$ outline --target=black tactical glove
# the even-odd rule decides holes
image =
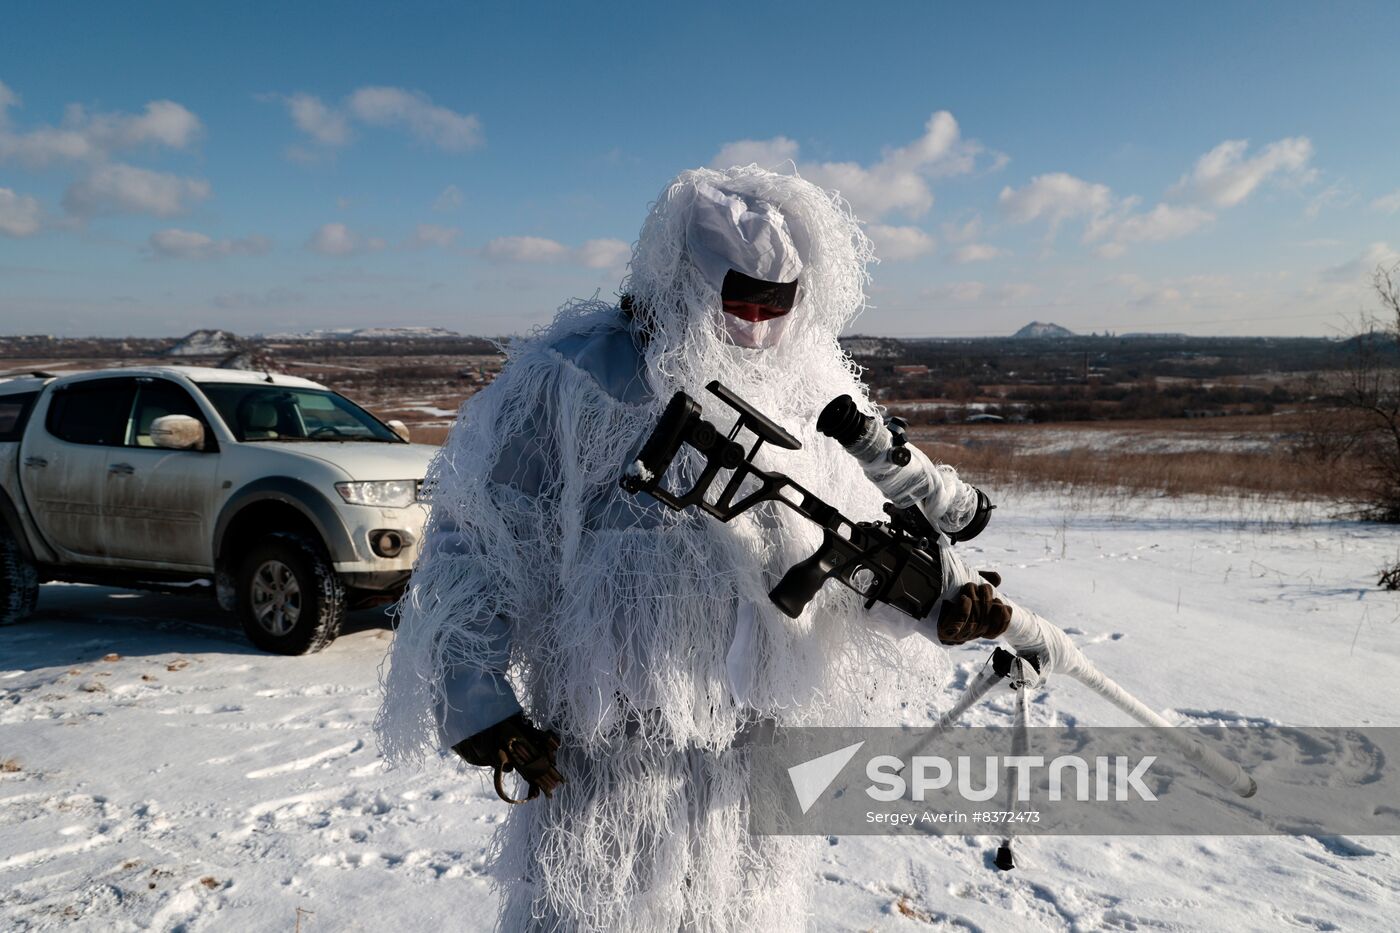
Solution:
[[[554,755],[560,744],[554,733],[541,730],[529,723],[521,712],[475,734],[453,746],[453,750],[469,764],[494,768],[494,784],[498,796],[507,803],[518,804],[534,799],[542,790],[547,798],[566,780],[555,767]],[[503,773],[515,770],[529,785],[528,795],[522,799],[511,798],[503,788]]]
[[[1001,582],[1000,574],[989,571],[978,571],[987,582],[981,584],[965,583],[955,596],[945,601],[940,610],[937,628],[939,640],[948,645],[959,645],[975,639],[998,637],[1008,628],[1011,618],[1011,607],[997,599],[995,589]]]

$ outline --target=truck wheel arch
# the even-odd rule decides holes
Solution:
[[[9,532],[10,537],[15,541],[23,557],[30,562],[36,562],[36,556],[32,548],[18,510],[8,494],[4,489],[0,487],[0,526]]]
[[[214,528],[214,555],[217,585],[221,604],[225,602],[225,589],[231,590],[227,583],[242,550],[252,541],[276,531],[298,532],[315,538],[323,545],[332,561],[353,561],[359,558],[348,532],[326,496],[305,482],[287,477],[266,477],[248,484],[235,492],[220,512]]]

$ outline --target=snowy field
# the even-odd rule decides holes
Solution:
[[[495,910],[482,862],[488,835],[505,810],[483,780],[446,760],[420,773],[383,773],[377,762],[370,727],[377,702],[376,668],[392,636],[381,613],[365,613],[323,654],[284,659],[254,653],[210,601],[73,586],[49,586],[34,621],[0,631],[0,929],[294,931],[486,929]],[[1004,499],[990,530],[970,547],[978,565],[1002,571],[1007,592],[1071,631],[1104,671],[1179,722],[1400,725],[1400,595],[1375,589],[1376,569],[1400,551],[1394,530],[1324,520],[1279,522],[1280,511],[1224,503],[1110,499],[1076,506],[1044,495]],[[989,867],[993,838],[845,838],[827,839],[814,888],[816,930],[1387,930],[1400,914],[1400,839],[1376,837],[1036,838],[1018,845],[1019,869],[1006,875]],[[1034,722],[1128,723],[1121,714],[1073,683],[1053,683],[1036,697]],[[910,722],[926,718],[984,661],[987,648],[955,648],[953,683],[911,703]],[[973,722],[1009,720],[1010,704],[977,709]]]

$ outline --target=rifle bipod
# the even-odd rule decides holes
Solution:
[[[952,727],[971,707],[984,698],[998,685],[1005,682],[1016,692],[1014,721],[1012,735],[1012,755],[1023,756],[1027,750],[1029,711],[1028,689],[1043,682],[1038,658],[1031,654],[1015,654],[1005,648],[996,647],[982,668],[948,711],[941,715],[928,741]],[[994,863],[999,870],[1008,871],[1015,867],[1013,852],[1014,821],[1008,821],[1006,834],[996,852]],[[1014,813],[1018,803],[1013,784],[1007,783],[1007,810]]]

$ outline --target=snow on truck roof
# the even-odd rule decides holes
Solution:
[[[305,388],[326,389],[323,385],[304,378],[282,374],[193,366],[152,365],[148,366],[123,367],[47,374],[43,373],[17,373],[10,377],[0,376],[0,396],[37,390],[55,379],[80,381],[92,378],[151,375],[182,376],[196,383],[226,383],[267,384]]]

